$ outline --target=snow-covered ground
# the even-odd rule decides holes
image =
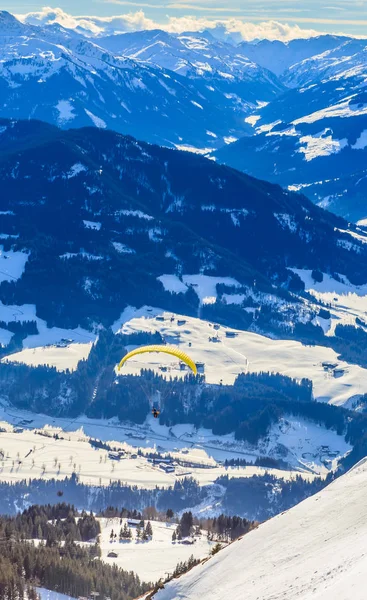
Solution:
[[[187,545],[177,542],[172,543],[172,535],[178,525],[170,523],[151,521],[153,532],[152,540],[145,542],[137,541],[135,528],[131,527],[133,537],[131,542],[110,541],[110,535],[112,530],[119,536],[120,529],[127,521],[123,518],[121,526],[119,518],[114,519],[100,519],[101,527],[101,542],[102,560],[110,564],[115,564],[125,570],[137,573],[141,580],[154,583],[172,573],[179,562],[188,560],[192,554],[196,559],[203,559],[209,555],[214,543],[208,541],[205,532],[195,538],[195,544]],[[118,554],[117,558],[110,558],[106,555],[112,550]]]
[[[216,300],[217,296],[217,285],[222,284],[232,287],[240,287],[240,283],[232,277],[217,277],[200,274],[194,275],[183,275],[182,280],[176,275],[166,275],[159,276],[158,279],[163,285],[166,291],[173,293],[185,293],[189,287],[192,287],[198,296],[201,305],[209,302],[213,299]]]
[[[0,321],[7,323],[14,321],[22,322],[29,321],[35,321],[39,332],[38,334],[28,336],[23,342],[23,348],[35,348],[57,343],[64,339],[71,340],[80,343],[87,343],[95,341],[96,335],[79,327],[75,329],[71,330],[56,327],[48,328],[46,321],[37,317],[36,306],[31,304],[21,305],[5,305],[0,302]]]
[[[294,340],[274,340],[261,335],[245,331],[239,331],[222,326],[215,330],[212,323],[191,317],[184,317],[147,307],[135,311],[131,308],[126,310],[114,327],[125,333],[144,331],[152,332],[159,331],[168,342],[176,344],[196,361],[205,363],[205,377],[208,384],[232,384],[239,373],[246,372],[269,372],[280,373],[297,379],[308,378],[313,381],[314,396],[317,400],[339,405],[351,404],[367,390],[367,370],[355,365],[339,360],[335,351],[329,348],[320,346],[306,346]],[[139,374],[143,367],[148,367],[162,374],[160,368],[163,364],[168,369],[167,376],[182,376],[186,373],[180,370],[178,362],[167,355],[155,354],[145,354],[136,357],[125,364],[120,374]],[[332,363],[338,366],[338,378],[324,368],[323,363]],[[349,296],[341,296],[341,303],[348,302]],[[219,338],[219,343],[209,342],[210,337]],[[358,296],[353,293],[353,302],[358,302]],[[360,302],[367,303],[367,298],[361,297]],[[157,320],[156,316],[163,317],[164,321]],[[349,316],[352,307],[346,309]],[[236,337],[227,337],[228,334]]]
[[[84,416],[74,419],[52,418],[4,406],[0,410],[0,427],[4,429],[0,434],[0,449],[5,456],[0,462],[0,480],[12,482],[30,478],[57,479],[61,480],[75,472],[79,475],[81,481],[90,485],[109,485],[111,481],[119,481],[151,490],[156,486],[169,487],[178,479],[187,475],[194,477],[202,485],[212,485],[222,474],[231,477],[249,477],[263,474],[267,471],[280,478],[289,479],[299,475],[310,480],[319,474],[323,477],[350,448],[341,436],[301,419],[288,418],[273,426],[266,440],[257,447],[235,440],[234,435],[216,436],[211,431],[203,429],[196,431],[192,425],[180,425],[170,428],[161,425],[150,415],[143,426],[120,424],[115,420],[106,421],[89,419]],[[294,470],[267,469],[255,466],[237,467],[224,467],[225,459],[242,458],[253,464],[258,456],[282,457],[292,466]],[[151,463],[143,456],[136,456],[139,447],[143,453],[152,451],[169,452],[177,463],[174,473],[167,473]],[[112,446],[125,450],[126,457],[119,461],[110,460],[107,450],[94,449],[89,443],[89,437],[110,441]],[[61,439],[55,440],[53,436],[56,432]]]
[[[309,498],[290,510],[270,520],[221,551],[204,564],[198,566],[182,577],[168,584],[153,597],[158,600],[200,600],[208,598],[212,600],[244,600],[304,600],[365,600],[367,563],[366,543],[367,535],[367,504],[365,498],[367,482],[367,462],[365,458],[348,473],[314,496]]]
[[[293,268],[292,271],[299,275],[299,276],[305,284],[306,291],[310,292],[314,297],[330,306],[328,309],[331,314],[331,319],[327,322],[326,335],[331,336],[335,334],[335,329],[338,324],[345,325],[355,325],[356,318],[360,318],[362,322],[366,322],[367,306],[367,285],[357,286],[351,284],[345,276],[340,275],[340,282],[325,273],[322,282],[315,282],[312,277],[312,271],[303,269],[297,269]],[[367,243],[367,237],[364,238]]]
[[[19,252],[9,251],[4,252],[3,246],[0,246],[0,283],[4,281],[13,281],[19,279],[22,275],[24,271],[26,263],[29,257],[27,253],[23,252]]]
[[[68,345],[65,347],[59,347],[55,345],[46,347],[27,348],[17,353],[13,354],[7,359],[3,359],[3,361],[17,362],[32,366],[47,365],[55,367],[60,371],[66,371],[68,368],[71,372],[76,369],[79,361],[87,358],[92,347],[92,343],[78,343]]]
[[[40,595],[41,600],[75,600],[71,596],[62,594],[60,593],[51,591],[44,588],[41,588],[37,587],[36,589],[38,594]]]

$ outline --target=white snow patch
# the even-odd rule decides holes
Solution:
[[[90,221],[86,220],[83,220],[83,223],[86,229],[100,230],[101,228],[101,223],[99,222]]]
[[[71,103],[70,100],[60,100],[56,106],[57,107],[55,107],[59,114],[57,120],[60,125],[64,124],[74,119],[76,116],[74,113],[74,108]]]
[[[0,283],[4,281],[12,281],[20,279],[25,269],[25,267],[29,257],[29,254],[22,252],[4,251],[3,246],[0,246]]]
[[[121,215],[137,217],[138,218],[148,220],[152,220],[155,218],[139,210],[130,210],[124,209],[118,211],[114,214],[119,214]]]
[[[261,118],[260,115],[252,115],[246,118],[245,117],[245,122],[248,123],[254,127],[260,118]]]
[[[313,123],[319,120],[327,118],[333,118],[337,117],[346,118],[367,114],[367,104],[358,105],[350,103],[350,98],[340,103],[315,112],[309,115],[300,118],[293,121],[292,124],[296,125],[302,123]]]
[[[300,137],[299,143],[306,145],[301,147],[296,151],[304,154],[307,162],[323,156],[327,156],[338,153],[348,145],[348,139],[334,140],[331,135],[325,135],[325,131],[314,136],[310,135]]]
[[[240,287],[241,285],[238,281],[230,277],[217,277],[198,274],[199,275],[183,275],[182,279],[185,284],[193,287],[200,300],[201,304],[205,304],[205,300],[208,298],[217,298],[217,284],[223,284],[234,287]]]
[[[36,589],[38,594],[40,595],[41,600],[74,600],[74,598],[68,595],[61,594],[61,593],[48,590],[44,588],[41,588],[37,587]]]
[[[91,350],[92,342],[86,344],[76,343],[67,345],[66,347],[62,347],[55,345],[44,347],[27,348],[4,359],[0,362],[16,363],[20,363],[35,367],[42,365],[47,365],[51,367],[55,367],[59,372],[68,370],[75,371],[78,365],[79,361],[87,359]]]
[[[181,281],[177,275],[173,275],[167,274],[168,275],[163,275],[157,278],[163,285],[165,290],[172,293],[185,293],[188,289],[188,285]]]
[[[135,250],[134,250],[130,248],[124,244],[117,242],[113,242],[113,245],[117,252],[122,253],[131,254],[135,254]]]
[[[215,150],[212,148],[197,148],[193,146],[186,144],[175,144],[175,148],[178,150],[195,153],[195,154],[204,155],[209,154]]]
[[[225,143],[225,144],[229,145],[238,141],[238,138],[237,138],[233,136],[225,136],[223,139]]]
[[[364,150],[367,146],[367,129],[363,131],[362,131],[359,138],[357,140],[355,144],[350,147],[353,149],[360,150]]]
[[[297,224],[292,215],[285,213],[274,213],[274,215],[283,228],[287,228],[294,233],[295,232],[297,231]]]
[[[67,175],[68,180],[69,179],[73,178],[83,172],[85,172],[88,170],[87,169],[84,165],[80,163],[77,163],[73,165]]]
[[[94,125],[98,128],[103,129],[105,129],[107,126],[104,120],[97,116],[92,113],[92,112],[85,108],[85,112],[89,117],[92,121]]]
[[[245,295],[243,294],[232,294],[234,295],[228,294],[223,294],[223,297],[228,305],[233,304],[241,305],[243,302],[245,298]]]

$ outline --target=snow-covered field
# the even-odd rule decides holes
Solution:
[[[75,329],[71,330],[56,327],[48,328],[46,321],[37,317],[36,306],[31,304],[23,305],[5,305],[0,302],[0,321],[7,323],[14,321],[22,322],[29,321],[35,321],[39,332],[38,334],[28,336],[23,342],[23,348],[39,348],[46,345],[59,343],[64,339],[71,339],[79,343],[87,343],[95,341],[96,335],[79,327]]]
[[[367,463],[365,458],[348,473],[314,496],[309,498],[290,510],[266,522],[210,559],[203,565],[199,565],[182,577],[168,584],[154,596],[158,600],[200,600],[208,598],[212,600],[244,600],[304,600],[365,600],[367,563],[366,543],[367,533],[367,504],[365,500],[365,493],[367,482]]]
[[[89,419],[83,416],[73,420],[60,418],[52,419],[47,416],[20,411],[5,406],[0,408],[0,427],[4,429],[0,434],[0,449],[4,456],[0,461],[0,480],[12,482],[30,478],[57,479],[61,480],[75,472],[79,475],[81,481],[89,485],[108,486],[112,480],[152,490],[155,486],[169,487],[179,478],[189,475],[195,478],[201,486],[213,484],[222,474],[231,477],[249,477],[269,472],[280,478],[289,479],[299,475],[310,480],[317,475],[324,476],[350,448],[341,436],[301,419],[290,418],[282,420],[272,428],[267,439],[256,447],[235,440],[234,435],[214,436],[210,430],[200,429],[196,431],[192,425],[180,425],[170,428],[161,425],[150,415],[143,426],[120,424],[115,420],[106,421]],[[282,457],[292,466],[293,470],[267,469],[255,466],[227,467],[223,465],[225,459],[242,458],[253,464],[258,456]],[[136,452],[140,448],[143,454],[150,451],[169,452],[176,463],[174,473],[167,473]],[[124,450],[126,456],[119,461],[111,460],[106,450],[94,449],[89,442],[89,437],[98,438]],[[53,436],[56,432],[61,439],[55,440]]]
[[[299,379],[306,377],[313,381],[314,395],[317,400],[352,407],[358,403],[358,398],[367,391],[367,370],[340,360],[332,349],[320,346],[305,346],[293,340],[275,340],[258,334],[221,327],[215,329],[212,323],[198,319],[165,312],[158,308],[144,307],[138,310],[128,306],[113,326],[115,332],[159,331],[168,343],[177,345],[192,356],[195,361],[205,363],[205,377],[208,384],[232,384],[239,373],[265,371],[279,373]],[[0,305],[0,320],[36,320],[40,334],[28,336],[24,342],[25,350],[2,360],[22,362],[32,365],[48,364],[60,370],[75,369],[78,360],[87,357],[95,335],[82,329],[68,330],[57,328],[48,328],[46,323],[36,316],[36,309],[33,305],[15,306]],[[321,325],[327,335],[334,335],[336,324],[354,324],[357,316],[364,322],[367,311],[367,286],[353,286],[343,277],[339,282],[325,274],[323,283],[315,283],[307,270],[293,269],[303,280],[308,291],[318,299],[330,304],[331,319],[316,318],[314,322]],[[174,293],[183,292],[192,284],[202,304],[217,298],[216,285],[221,282],[234,288],[239,285],[236,280],[229,278],[219,278],[200,275],[184,276],[182,282],[176,275],[164,275],[159,278],[166,289]],[[167,375],[182,377],[186,374],[180,370],[177,361],[166,355],[146,354],[128,362],[121,373],[139,374],[142,367],[148,366],[161,374],[161,366],[168,368]],[[63,339],[74,340],[65,348],[44,346],[58,343]],[[5,343],[9,342],[9,332],[0,330],[0,342]],[[337,375],[324,367],[323,363],[335,364]],[[239,302],[244,298],[238,294],[227,297]]]
[[[204,362],[206,383],[215,384],[232,384],[238,374],[245,372],[269,372],[280,373],[297,379],[308,378],[313,381],[314,395],[317,400],[339,405],[351,404],[367,391],[367,370],[355,365],[339,360],[335,351],[329,348],[320,346],[305,346],[294,340],[274,340],[261,335],[245,331],[239,331],[222,326],[215,330],[212,323],[191,317],[184,317],[147,307],[135,311],[131,308],[125,311],[115,327],[124,333],[143,331],[154,332],[158,330],[167,342],[176,344],[197,362]],[[161,374],[160,366],[168,367],[167,376],[183,376],[185,372],[180,371],[179,363],[167,355],[146,354],[136,357],[125,364],[121,374],[139,374],[143,366],[148,367]],[[338,366],[338,378],[325,369],[322,363],[332,363]],[[210,336],[218,338],[219,342],[214,343],[209,341]],[[341,302],[348,302],[349,296],[342,296]],[[367,299],[361,296],[360,301],[367,305]],[[353,301],[357,302],[358,296],[353,294]],[[156,319],[157,316],[165,318],[163,322]],[[236,337],[227,337],[228,334]]]
[[[187,561],[191,555],[198,559],[203,559],[209,555],[214,543],[208,541],[205,532],[195,538],[195,544],[187,545],[172,541],[172,535],[178,525],[170,523],[151,521],[153,532],[152,540],[145,542],[137,541],[135,528],[131,527],[133,538],[131,542],[110,542],[110,536],[112,529],[118,536],[121,527],[126,523],[126,519],[122,519],[122,526],[119,518],[115,519],[100,519],[102,532],[100,537],[101,541],[102,560],[110,564],[115,564],[125,570],[136,572],[142,581],[156,582],[161,578],[165,578],[168,573],[172,574],[177,564],[182,561]],[[111,558],[107,556],[111,550],[118,554],[117,558]]]
[[[70,344],[65,347],[61,347],[53,345],[47,347],[27,348],[17,353],[13,354],[7,359],[3,359],[4,362],[8,360],[12,362],[16,362],[35,367],[41,365],[47,365],[55,367],[60,371],[66,371],[68,368],[71,372],[76,369],[79,361],[87,358],[90,352],[92,346],[92,342],[83,344],[81,343]]]
[[[299,275],[302,280],[305,284],[305,289],[313,295],[317,299],[322,301],[330,306],[331,319],[326,322],[326,326],[325,334],[331,336],[335,334],[335,329],[338,324],[345,325],[355,325],[356,318],[360,318],[362,322],[366,322],[367,308],[367,285],[357,286],[352,285],[344,276],[340,276],[340,282],[334,279],[328,275],[324,274],[322,282],[315,282],[312,277],[310,270],[298,269],[293,268],[292,271]],[[364,238],[367,243],[367,237]]]
[[[23,252],[19,252],[9,251],[4,252],[3,246],[0,246],[0,283],[4,281],[13,281],[19,279],[22,275],[24,271],[26,263],[29,257],[27,253]]]

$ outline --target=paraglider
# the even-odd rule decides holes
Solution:
[[[197,375],[197,368],[195,363],[186,353],[174,346],[156,345],[151,345],[138,348],[126,354],[120,362],[118,366],[119,371],[127,361],[131,358],[138,355],[145,353],[150,353],[155,352],[168,354],[176,357],[187,365],[192,371],[194,375]]]
[[[118,366],[118,370],[120,371],[127,361],[136,356],[146,353],[164,353],[176,357],[183,363],[187,365],[195,376],[197,375],[198,371],[196,363],[184,352],[177,347],[166,345],[151,345],[149,346],[142,346],[128,353],[123,357]],[[144,380],[142,379],[140,383],[143,391],[148,398],[151,404],[151,413],[156,420],[159,417],[161,412],[161,405],[160,403],[161,391],[156,390],[154,394],[153,394],[145,389]],[[177,377],[173,385],[177,385]],[[159,400],[156,399],[158,394]]]

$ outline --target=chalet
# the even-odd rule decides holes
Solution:
[[[204,373],[205,367],[205,363],[199,362],[195,364],[197,365],[196,366],[198,373]]]
[[[156,316],[155,320],[159,322],[164,322],[164,320],[165,320],[163,316]]]
[[[118,452],[110,452],[109,451],[108,456],[109,459],[119,461],[121,458],[121,454]]]
[[[167,458],[153,458],[153,464],[170,464],[172,463],[172,459],[169,457]]]
[[[226,331],[225,333],[227,338],[234,338],[238,336],[238,333],[234,331]]]
[[[175,467],[172,465],[171,465],[164,463],[160,463],[159,466],[160,469],[167,473],[171,473],[175,472]]]
[[[184,319],[180,319],[177,321],[177,325],[180,326],[182,326],[186,324],[188,322]]]
[[[137,527],[142,525],[142,521],[141,519],[137,519],[129,518],[127,521],[127,525],[131,527]]]
[[[118,556],[118,554],[114,551],[110,551],[107,556],[110,558],[117,558]]]

